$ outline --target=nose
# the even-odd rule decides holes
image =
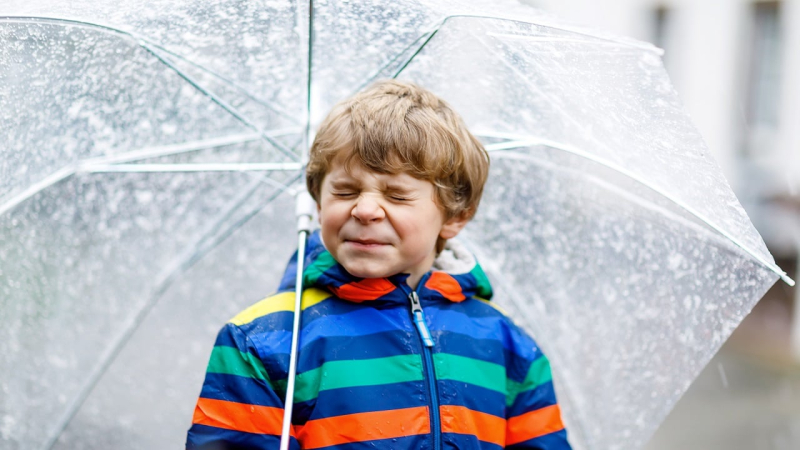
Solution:
[[[385,216],[385,212],[379,202],[368,196],[361,196],[351,211],[351,215],[362,223],[368,223],[382,220]]]

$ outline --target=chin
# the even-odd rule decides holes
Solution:
[[[342,264],[343,266],[352,276],[360,278],[384,278],[393,275],[393,274],[382,271],[375,270],[370,268],[366,268],[352,267],[348,265]]]

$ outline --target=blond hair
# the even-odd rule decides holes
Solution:
[[[309,193],[319,203],[322,182],[337,155],[346,151],[345,167],[357,161],[374,172],[390,174],[404,173],[434,184],[437,204],[443,209],[446,220],[455,217],[471,219],[477,210],[488,173],[489,163],[488,155],[482,144],[470,133],[460,116],[444,101],[432,93],[412,83],[398,80],[386,80],[377,82],[350,98],[334,106],[319,128],[311,148],[306,174],[306,180]],[[444,246],[443,241],[437,244],[437,253]]]

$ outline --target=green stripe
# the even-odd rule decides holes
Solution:
[[[471,384],[506,394],[506,375],[505,368],[501,365],[466,357],[443,353],[433,355],[437,378],[457,381]]]
[[[485,273],[480,266],[476,264],[470,272],[471,275],[476,279],[477,285],[477,296],[489,300],[493,294],[491,285],[488,278]]]
[[[304,269],[303,274],[303,286],[312,286],[320,276],[326,271],[338,263],[328,251],[323,251],[309,266]]]
[[[297,375],[294,402],[303,402],[317,398],[319,392],[332,389],[377,385],[414,381],[418,381],[423,379],[422,363],[419,355],[402,355],[391,357],[361,360],[328,361],[318,368]],[[281,380],[276,383],[280,391],[285,391],[286,380]]]
[[[208,365],[207,372],[214,373],[235,375],[270,381],[267,372],[261,361],[256,357],[248,353],[243,353],[234,348],[225,346],[215,346],[212,351],[211,357]]]
[[[532,363],[525,379],[522,383],[516,382],[512,380],[508,379],[508,392],[506,400],[506,404],[510,407],[514,402],[516,398],[520,393],[534,389],[539,386],[548,382],[552,379],[550,364],[548,359],[542,355]]]

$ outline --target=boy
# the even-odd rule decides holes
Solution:
[[[316,449],[569,449],[553,389],[548,361],[530,337],[487,302],[493,293],[485,274],[469,252],[451,241],[475,214],[488,173],[488,156],[480,143],[469,133],[459,116],[437,96],[412,84],[393,80],[380,82],[336,106],[322,124],[311,149],[306,184],[318,207],[321,231],[310,236],[305,258],[303,306],[293,418],[293,448]],[[187,448],[277,449],[279,444],[291,338],[296,262],[291,261],[278,293],[245,310],[224,327],[217,338],[187,441]]]

